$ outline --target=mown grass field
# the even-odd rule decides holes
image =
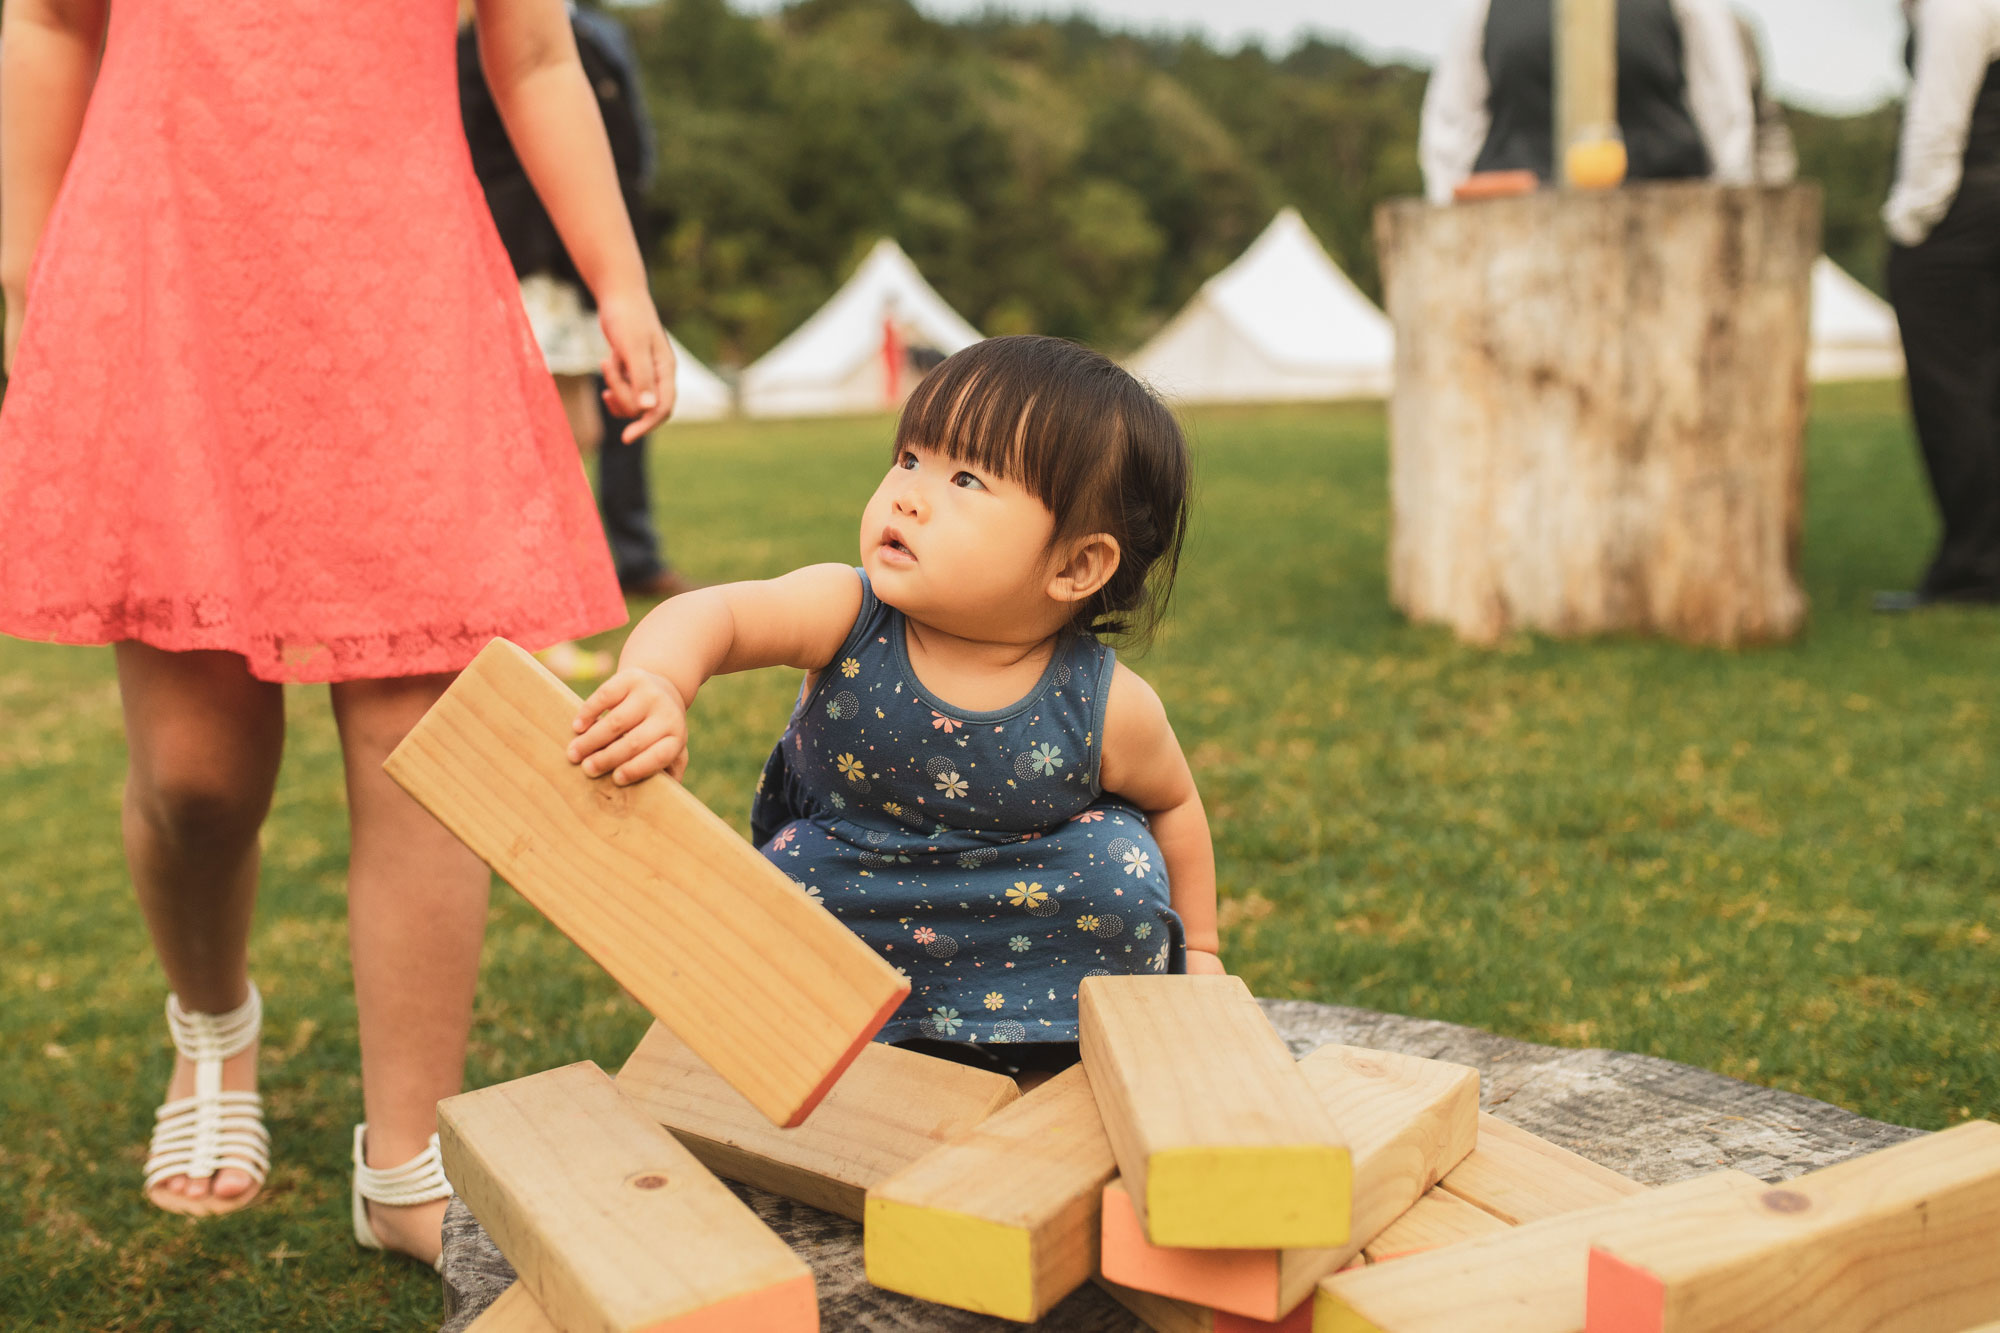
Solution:
[[[1259,991],[1450,1019],[1541,1041],[1657,1053],[1923,1128],[2000,1112],[2000,774],[1994,761],[2000,616],[1964,610],[1891,620],[1868,614],[1869,590],[1908,582],[1932,539],[1933,525],[1897,391],[1879,385],[1823,392],[1812,427],[1806,574],[1815,609],[1805,637],[1779,648],[1725,654],[1636,639],[1571,645],[1523,637],[1487,653],[1404,623],[1385,605],[1384,417],[1372,408],[1258,410],[1197,416],[1200,514],[1168,632],[1138,665],[1166,698],[1209,800],[1222,874],[1225,959]],[[323,690],[297,690],[253,956],[269,1011],[264,1077],[279,1160],[266,1200],[235,1219],[195,1226],[148,1210],[136,1187],[150,1115],[169,1066],[159,979],[125,883],[115,821],[123,757],[109,652],[0,642],[0,970],[0,1050],[0,1325],[85,1329],[417,1328],[438,1319],[437,1286],[425,1269],[356,1252],[347,1235],[346,1128],[360,1111],[342,907],[344,832],[337,755]],[[709,579],[752,577],[853,552],[859,507],[885,463],[884,422],[675,428],[656,465],[662,518],[683,565]],[[614,1067],[643,1031],[643,1016],[517,897],[496,893],[468,1079],[481,1084],[580,1058]],[[743,828],[749,791],[796,683],[783,672],[718,681],[697,707],[692,789]]]

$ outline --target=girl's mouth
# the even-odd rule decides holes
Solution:
[[[892,529],[884,533],[881,542],[881,549],[892,558],[915,562],[915,555]]]

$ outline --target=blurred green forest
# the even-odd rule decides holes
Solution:
[[[1398,64],[1374,64],[1342,46],[1312,39],[1279,56],[1254,46],[1223,52],[1194,37],[1147,36],[1103,28],[1084,18],[1028,19],[992,13],[954,23],[927,18],[907,0],[802,0],[769,17],[738,14],[722,0],[665,0],[654,6],[618,9],[639,50],[661,139],[652,263],[662,313],[699,356],[738,366],[767,350],[821,304],[878,235],[895,236],[946,298],[987,333],[1052,332],[1121,352],[1137,344],[1252,240],[1281,205],[1295,204],[1352,278],[1380,298],[1370,218],[1380,200],[1421,190],[1415,143],[1426,72]],[[1803,173],[1826,186],[1828,251],[1866,283],[1879,288],[1886,243],[1877,215],[1891,172],[1898,111],[1889,107],[1850,119],[1793,114]]]

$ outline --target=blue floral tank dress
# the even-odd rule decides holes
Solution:
[[[1090,637],[1063,637],[1034,690],[1012,706],[986,712],[960,709],[926,691],[909,665],[903,614],[879,601],[862,573],[863,605],[840,653],[802,696],[760,779],[752,814],[754,837],[766,856],[909,978],[913,991],[877,1038],[1008,1043],[1076,1042],[1078,986],[1086,975],[1185,971],[1183,926],[1171,905],[1162,855],[1141,812],[1098,787],[1099,750],[1115,652]]]

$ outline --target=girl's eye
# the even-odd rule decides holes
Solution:
[[[953,478],[953,484],[964,488],[982,490],[986,489],[982,481],[972,473],[965,471],[958,471]]]
[[[895,465],[906,470],[913,469],[918,465],[918,460],[914,452],[905,450],[898,458]]]

